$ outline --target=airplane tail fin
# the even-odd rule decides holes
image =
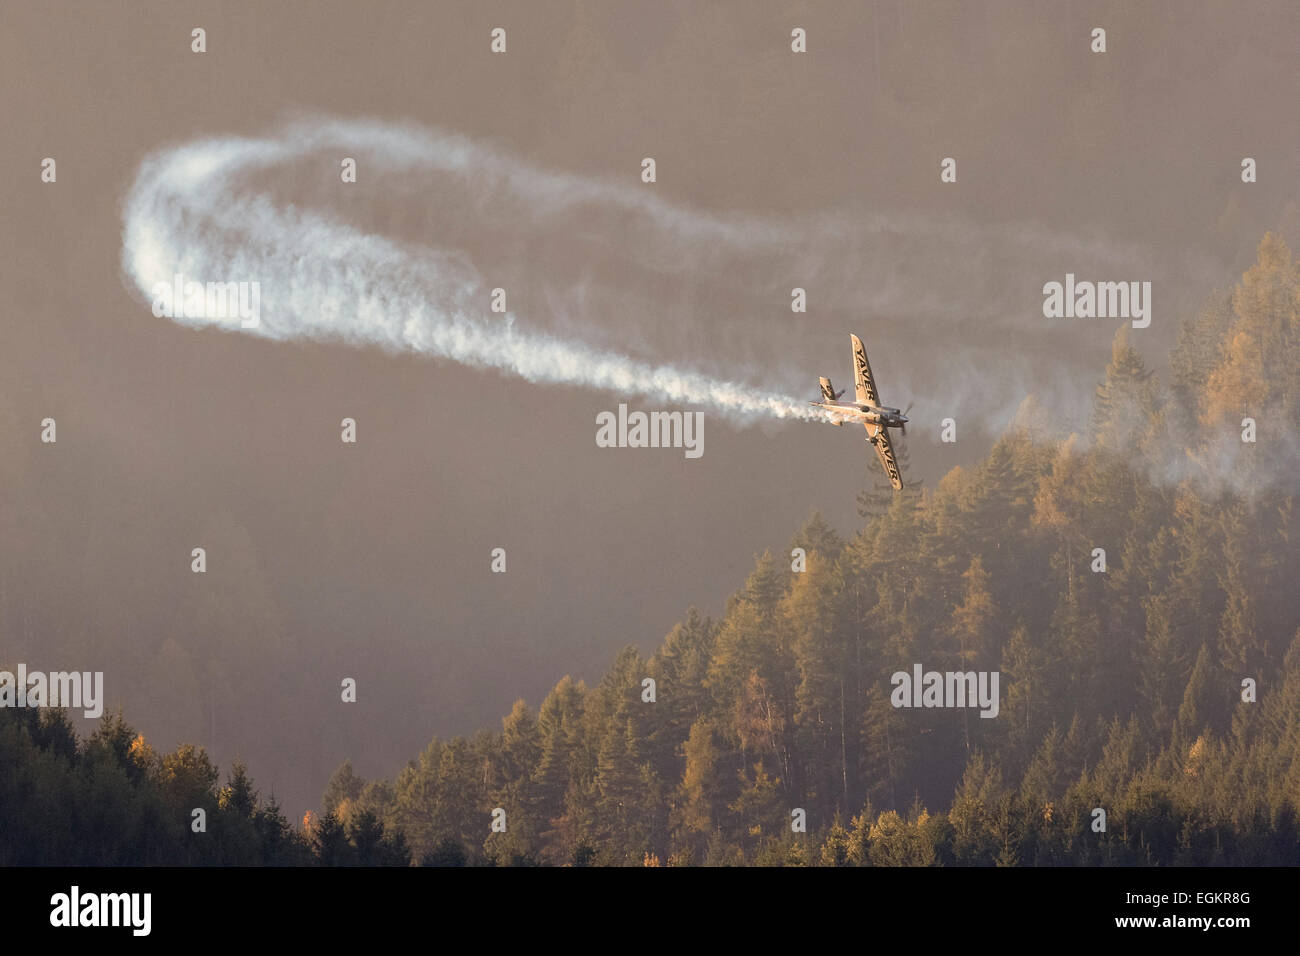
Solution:
[[[819,379],[822,397],[826,401],[836,401],[836,396],[829,378],[823,377]]]

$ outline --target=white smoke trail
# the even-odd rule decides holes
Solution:
[[[762,416],[816,421],[822,415],[805,401],[665,364],[655,364],[546,333],[524,329],[513,313],[491,314],[489,286],[464,255],[397,242],[247,190],[241,182],[328,148],[339,155],[358,153],[361,143],[370,159],[362,167],[375,176],[380,167],[397,174],[411,169],[486,177],[492,190],[524,193],[542,207],[594,202],[641,205],[624,191],[567,177],[545,174],[496,158],[492,153],[460,139],[371,123],[328,122],[290,127],[279,139],[228,138],[200,141],[157,154],[144,162],[125,205],[123,268],[146,299],[179,274],[194,282],[257,281],[261,291],[260,325],[243,330],[238,315],[177,318],[189,324],[222,326],[274,339],[319,339],[418,353],[515,374],[531,382],[577,385],[677,404],[704,406],[740,420]],[[742,239],[733,226],[704,219],[666,219],[669,207],[653,202],[646,207],[668,233],[733,243]],[[746,242],[762,236],[752,228],[743,233]]]
[[[145,160],[125,203],[123,264],[132,284],[146,299],[178,273],[195,282],[258,281],[262,293],[261,324],[248,333],[281,340],[318,339],[418,353],[517,375],[533,382],[577,385],[669,403],[707,407],[740,422],[768,417],[820,421],[822,413],[792,395],[825,371],[848,370],[847,332],[858,331],[885,375],[882,399],[899,406],[916,400],[915,422],[961,413],[996,435],[1027,394],[1035,394],[1058,422],[1087,407],[1114,331],[1092,323],[1046,323],[1041,313],[1041,284],[1070,271],[1089,276],[1146,277],[1160,272],[1148,249],[1102,236],[1056,232],[1025,222],[986,222],[846,210],[778,222],[745,215],[694,212],[658,198],[652,189],[541,170],[461,137],[394,123],[312,117],[260,138],[211,138],[162,151]],[[796,285],[816,299],[815,311],[792,318],[787,299]],[[489,290],[504,287],[518,312],[490,313]],[[357,158],[359,183],[340,184],[339,159]],[[178,318],[180,322],[240,329],[238,318]],[[732,377],[738,367],[767,384],[763,389]],[[689,367],[662,360],[689,355]]]

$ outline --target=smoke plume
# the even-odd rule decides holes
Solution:
[[[1006,425],[1030,392],[1067,423],[1089,394],[1099,370],[1079,344],[1104,345],[1113,330],[1084,323],[1045,329],[1039,284],[1068,270],[1127,276],[1154,272],[1141,249],[1108,240],[1055,233],[1030,223],[980,224],[907,215],[842,212],[783,221],[726,213],[691,211],[657,197],[653,186],[543,171],[461,137],[407,125],[316,117],[292,122],[271,136],[210,138],[166,149],[145,160],[125,202],[123,266],[133,285],[147,301],[178,275],[195,282],[258,282],[261,323],[243,329],[238,316],[181,315],[180,322],[221,327],[278,340],[314,339],[414,353],[508,373],[536,383],[573,385],[712,410],[740,422],[769,418],[817,420],[815,375],[851,375],[846,332],[858,331],[867,342],[888,405],[917,404],[914,423],[961,412],[991,433]],[[789,303],[794,286],[808,289],[809,315],[792,315]],[[358,182],[340,182],[340,158],[357,160]],[[509,310],[490,311],[492,288],[506,289]],[[1017,363],[1017,342],[1034,350]]]

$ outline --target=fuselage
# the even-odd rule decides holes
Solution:
[[[835,424],[851,423],[880,425],[884,427],[901,428],[908,420],[899,409],[852,402],[823,401],[809,403],[814,406],[822,408],[830,413]]]

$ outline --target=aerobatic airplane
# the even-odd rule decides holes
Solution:
[[[828,411],[832,425],[841,426],[847,422],[864,424],[868,435],[867,440],[872,444],[894,489],[901,490],[903,486],[901,475],[890,440],[888,429],[898,427],[905,436],[908,419],[905,413],[896,408],[882,406],[862,342],[856,335],[851,334],[855,376],[855,402],[843,402],[837,401],[844,391],[835,392],[829,379],[821,376],[820,384],[823,401],[809,403]]]

